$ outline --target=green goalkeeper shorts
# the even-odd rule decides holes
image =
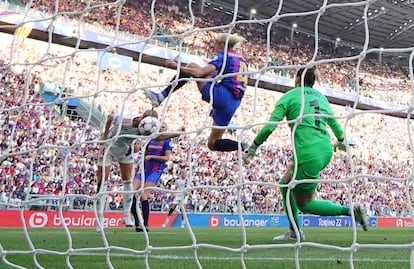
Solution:
[[[323,155],[313,159],[305,162],[298,165],[298,170],[295,178],[298,180],[305,179],[320,179],[320,173],[329,163],[331,159],[332,155]],[[301,193],[315,193],[318,183],[316,182],[314,183],[305,183],[296,185],[292,192]],[[291,169],[292,177],[294,174],[294,167],[292,164],[292,171]]]

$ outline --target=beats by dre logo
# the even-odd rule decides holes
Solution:
[[[32,214],[31,214],[29,218],[29,226],[32,227],[45,227],[48,221],[48,217],[46,213],[40,212],[36,212]]]
[[[221,218],[218,216],[214,216],[214,215],[210,217],[209,220],[209,227],[216,228],[216,227],[220,227],[221,222]]]

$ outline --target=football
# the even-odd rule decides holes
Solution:
[[[138,126],[140,136],[141,135],[150,135],[156,132],[159,128],[160,127],[160,123],[158,119],[154,117],[148,116],[150,117],[146,117],[141,120]]]

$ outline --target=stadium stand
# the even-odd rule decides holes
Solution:
[[[96,144],[82,144],[77,142],[97,140],[100,132],[94,127],[98,125],[99,119],[93,119],[91,126],[86,126],[84,121],[64,120],[54,106],[32,106],[20,112],[4,110],[0,118],[3,131],[0,136],[0,155],[7,157],[1,161],[0,174],[0,201],[19,203],[26,198],[28,192],[32,197],[57,194],[64,190],[68,194],[79,194],[94,195],[96,191],[95,171],[98,149]],[[405,177],[409,172],[412,159],[402,136],[391,131],[404,124],[406,120],[380,115],[361,115],[348,127],[357,144],[352,150],[355,169],[358,173],[386,176]],[[237,156],[232,154],[212,153],[205,146],[206,135],[202,134],[196,146],[192,187],[197,187],[189,196],[188,209],[198,212],[231,212],[236,205],[236,189],[206,191],[205,185],[221,186],[232,185],[237,178]],[[409,79],[400,67],[369,60],[364,61],[361,71],[362,95],[384,101],[404,105],[408,104],[411,97]],[[405,187],[397,182],[379,182],[362,176],[353,183],[355,201],[368,206],[370,215],[381,216],[408,216],[408,209]],[[291,153],[288,129],[281,127],[278,137],[286,137],[263,146],[260,158],[250,164],[245,176],[250,181],[277,182],[286,169],[287,156]],[[118,111],[123,107],[128,114],[148,106],[140,92],[134,94],[128,102],[124,104],[125,94],[110,94],[111,90],[119,90],[119,80],[123,81],[124,90],[133,88],[136,71],[122,72],[109,70],[103,73],[104,91],[96,100],[103,112]],[[278,189],[272,186],[244,186],[242,201],[245,212],[264,213],[279,213],[283,210]],[[166,118],[172,129],[177,129],[184,125],[193,130],[202,126],[202,122],[190,115],[205,113],[197,94],[191,94],[184,96],[173,96],[172,103],[181,103],[180,108],[170,106]],[[302,40],[291,40],[286,36],[274,36],[275,43],[271,56],[273,65],[302,64],[309,60],[313,50]],[[151,28],[151,19],[144,10],[149,10],[147,4],[128,0],[124,10],[120,30],[135,37],[149,35]],[[324,64],[321,70],[324,86],[351,93],[355,88],[354,75],[355,61]],[[86,95],[94,95],[97,73],[87,74],[96,66],[92,57],[76,55],[71,65],[69,77],[82,79],[65,81],[66,86],[75,88]],[[169,0],[157,1],[157,12],[160,26],[159,33],[168,34],[172,30],[177,35],[188,27],[186,6],[171,5]],[[1,107],[10,108],[20,103],[25,78],[20,70],[11,67],[1,69],[0,93],[2,94]],[[267,64],[263,49],[265,39],[262,30],[247,28],[235,29],[247,35],[250,41],[244,52],[257,69]],[[28,95],[32,104],[45,102],[41,97],[42,73],[58,80],[67,59],[55,59],[53,73],[41,64],[35,68]],[[175,140],[176,148],[163,176],[161,187],[168,189],[176,188],[168,183],[175,175],[181,161],[187,158],[186,147],[189,137],[183,136]],[[97,14],[92,12],[85,17],[85,27],[99,31],[107,31],[100,25],[114,26],[114,17],[112,8],[105,8]],[[186,39],[184,44],[192,54],[210,57],[212,52],[208,48],[212,35],[206,31],[198,36]],[[173,72],[159,67],[146,65],[146,72],[140,75],[143,86],[166,83]],[[350,174],[350,164],[343,158],[338,155],[324,172],[323,178],[338,178]],[[343,191],[344,185],[321,184],[319,194],[337,203],[348,203]],[[260,107],[257,117],[265,122],[267,115],[266,107],[273,107],[280,94],[263,90],[258,93]],[[27,41],[23,51],[18,52],[19,61],[41,57],[40,44]],[[203,14],[196,14],[198,28],[226,23],[225,17],[212,17],[208,10]],[[171,194],[155,191],[151,203],[154,210],[164,210],[171,199]],[[252,106],[250,92],[236,116],[238,122],[246,122]],[[67,198],[67,210],[91,209],[88,200]],[[25,2],[32,3],[33,14],[41,12],[49,13],[56,8],[39,0]],[[85,4],[81,1],[67,1],[59,7],[59,12],[81,10]],[[108,190],[118,190],[123,189],[115,166],[107,186]],[[107,210],[119,210],[120,196],[110,194],[107,198]],[[30,150],[43,143],[49,143],[67,148],[68,150],[50,150],[45,148],[38,152]],[[70,181],[62,187],[63,167],[68,166]],[[329,59],[342,52],[323,51],[319,57]],[[8,57],[3,50],[1,56],[1,66],[5,67]],[[43,201],[39,205],[53,210],[53,202]],[[53,53],[65,55],[65,48],[56,46]],[[336,107],[337,114],[341,115],[349,108]],[[20,155],[8,156],[9,151],[28,152]],[[158,39],[163,43],[176,44],[174,40]],[[292,77],[292,73],[279,71],[279,75]],[[75,17],[59,18],[70,23]],[[81,101],[77,107],[88,106]],[[206,17],[215,19],[207,24]],[[381,141],[376,141],[375,136],[382,136]],[[70,161],[64,164],[66,153]],[[380,127],[367,128],[368,124]],[[396,89],[389,95],[388,89]],[[83,117],[83,112],[75,111]],[[161,16],[167,13],[171,16]]]

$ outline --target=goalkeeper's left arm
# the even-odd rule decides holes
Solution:
[[[346,142],[345,144],[344,140],[339,140],[334,144],[333,148],[334,152],[338,151],[338,150],[342,151],[346,151]]]

